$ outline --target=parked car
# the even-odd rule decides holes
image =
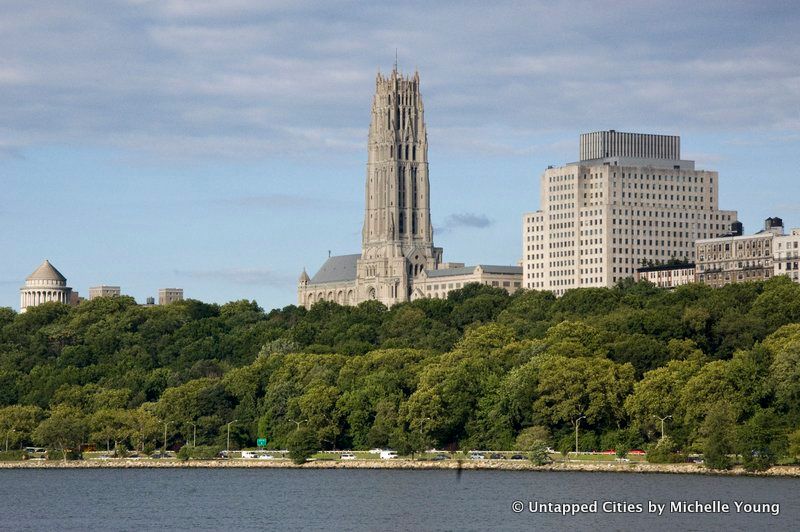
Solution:
[[[25,447],[24,450],[25,454],[28,459],[46,459],[47,455],[46,449],[38,447]]]
[[[470,459],[473,460],[484,460],[486,459],[484,454],[477,452],[474,452],[470,453]]]
[[[393,459],[397,459],[398,458],[398,454],[394,451],[389,450],[385,450],[380,452],[380,458],[383,460]]]
[[[430,459],[433,461],[438,461],[447,460],[450,458],[446,455],[442,454],[437,454]]]
[[[524,460],[525,458],[525,456],[521,454],[515,454],[511,456],[510,459],[515,460]]]
[[[356,455],[352,453],[346,452],[341,454],[341,460],[354,460],[356,459]]]
[[[505,459],[505,456],[499,453],[493,453],[488,457],[491,459]]]

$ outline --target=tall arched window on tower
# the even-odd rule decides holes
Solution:
[[[399,216],[399,233],[404,235],[405,231],[405,213],[400,211]]]
[[[418,192],[417,185],[417,168],[413,166],[411,168],[412,192],[412,208],[415,209],[417,208],[417,198]],[[416,233],[416,230],[413,231]]]

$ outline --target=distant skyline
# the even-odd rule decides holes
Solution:
[[[800,6],[795,2],[547,2],[535,3],[427,2],[387,3],[231,0],[4,1],[0,26],[0,250],[0,306],[19,307],[19,286],[47,258],[84,297],[91,285],[114,284],[141,303],[161,287],[183,287],[186,297],[213,302],[252,298],[268,309],[296,303],[296,281],[304,266],[312,275],[328,255],[360,252],[367,136],[376,72],[390,72],[397,52],[401,72],[419,71],[428,129],[432,214],[436,244],[445,248],[445,261],[514,265],[521,255],[521,214],[539,208],[539,176],[546,167],[577,160],[579,133],[608,129],[681,135],[682,157],[720,174],[719,206],[737,210],[748,234],[758,230],[766,216],[780,216],[788,227],[800,227],[800,34]]]

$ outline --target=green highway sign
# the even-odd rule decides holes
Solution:
[[[257,445],[260,447],[265,447],[267,443],[267,439],[265,438],[258,438],[257,441]]]

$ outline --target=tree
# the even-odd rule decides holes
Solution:
[[[651,447],[647,453],[647,461],[651,463],[672,463],[684,461],[676,452],[676,445],[674,442],[668,435],[659,439],[657,443]]]
[[[672,360],[664,367],[658,368],[645,373],[642,379],[635,383],[632,394],[628,395],[625,400],[624,405],[634,427],[648,433],[653,434],[660,429],[659,419],[672,416],[672,422],[680,422],[682,415],[680,408],[680,398],[686,383],[701,369],[701,363],[699,359],[692,358],[688,360]]]
[[[39,424],[33,433],[33,439],[42,445],[61,452],[65,461],[69,450],[79,450],[86,430],[86,421],[81,411],[75,407],[64,405],[59,405],[50,411],[50,416]]]
[[[634,380],[634,370],[630,364],[618,365],[607,359],[596,357],[569,358],[554,356],[543,360],[540,367],[538,391],[539,396],[533,409],[546,420],[552,423],[573,423],[576,418],[583,415],[589,425],[606,427],[617,425],[624,417],[623,401],[632,389]]]
[[[800,428],[791,432],[788,436],[788,448],[787,452],[790,457],[794,459],[795,463],[797,461],[797,457],[800,456]]]
[[[531,451],[538,447],[541,442],[547,447],[552,438],[549,430],[543,426],[533,426],[525,429],[520,432],[516,439],[514,450],[527,451]]]
[[[131,436],[131,442],[133,446],[143,452],[147,443],[157,439],[160,434],[161,425],[158,419],[152,412],[154,405],[151,403],[147,403],[131,413],[131,420],[133,424],[133,432]]]
[[[287,446],[289,451],[289,456],[294,463],[299,465],[304,463],[315,453],[319,450],[318,442],[316,434],[308,428],[301,426],[296,429],[289,437]]]
[[[698,431],[712,411],[719,413],[715,407],[718,403],[724,402],[726,406],[726,411],[734,421],[748,408],[749,404],[742,390],[737,387],[732,361],[717,360],[704,365],[695,375],[690,378],[682,388],[679,405],[680,410],[684,413],[683,422],[694,431],[695,440],[699,436]]]
[[[800,412],[800,331],[787,338],[776,338],[771,342],[766,343],[774,354],[774,358],[770,370],[770,375],[774,386],[776,402],[791,411]],[[793,324],[791,329],[795,330],[798,326]]]
[[[100,409],[88,418],[88,424],[91,431],[91,439],[98,443],[105,443],[107,450],[110,450],[110,442],[113,442],[115,451],[117,451],[118,445],[125,440],[133,439],[136,429],[136,419],[134,413],[130,411],[121,409],[109,409]]]
[[[785,451],[787,443],[782,431],[780,420],[776,414],[770,409],[760,409],[743,425],[738,427],[736,436],[737,440],[736,445],[737,451],[742,457],[744,468],[748,471],[765,471],[775,464],[777,457]]]
[[[333,386],[320,383],[312,386],[306,390],[304,394],[291,401],[289,405],[289,415],[295,418],[306,420],[307,427],[314,432],[319,446],[325,445],[325,447],[336,448],[336,444],[341,432],[340,415],[336,407],[339,396],[339,389]]]
[[[42,409],[36,406],[30,405],[14,405],[0,409],[0,441],[3,445],[2,450],[7,450],[5,446],[7,444],[9,449],[18,447],[20,443],[30,440],[33,431],[44,417],[44,413]]]
[[[545,442],[541,440],[535,440],[530,446],[528,451],[529,453],[529,458],[535,465],[540,466],[550,463],[552,460],[549,453],[548,448]]]
[[[701,432],[704,437],[703,451],[704,457],[704,463],[707,468],[721,470],[730,469],[732,462],[729,456],[734,450],[733,430],[735,421],[733,410],[726,402],[720,402],[713,405],[709,410],[702,425]]]

